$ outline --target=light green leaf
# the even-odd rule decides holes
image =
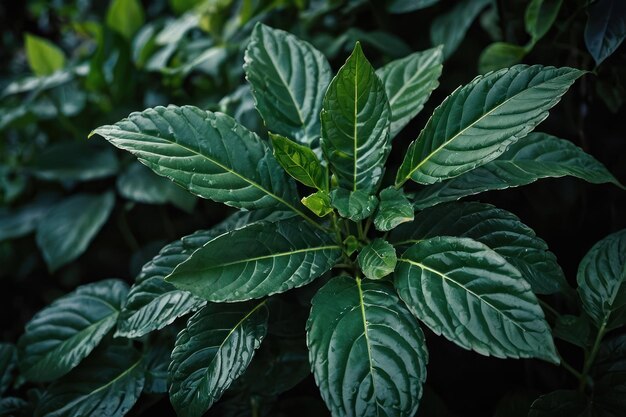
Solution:
[[[333,212],[333,208],[330,200],[330,196],[327,192],[323,191],[317,191],[317,192],[301,199],[302,203],[314,213],[319,217],[323,217]]]
[[[248,82],[250,82],[257,109],[271,131],[294,139],[303,144],[317,147],[320,131],[319,113],[322,107],[323,97],[331,78],[331,69],[324,55],[308,43],[284,31],[271,28],[259,23],[255,27],[246,51],[244,68]]]
[[[584,33],[586,46],[588,50],[593,57],[598,66],[615,51],[626,38],[626,4],[620,0],[599,0],[588,5],[588,18]]]
[[[427,209],[417,214],[413,222],[401,226],[390,233],[389,240],[397,246],[407,246],[432,237],[441,236],[450,236],[471,238],[487,246],[500,255],[520,272],[525,280],[529,282],[533,291],[538,294],[550,294],[567,291],[569,286],[554,254],[549,252],[546,242],[536,236],[534,231],[523,223],[513,214],[488,204],[471,202],[467,203],[452,203]]]
[[[391,141],[389,135],[391,112],[384,86],[363,53],[361,46],[357,43],[353,52],[331,82],[326,93],[321,114],[322,132],[322,148],[332,170],[337,177],[340,186],[349,190],[370,193],[376,189],[383,175],[385,162],[391,148]]]
[[[128,290],[126,284],[118,280],[107,280],[79,287],[73,292],[57,300],[34,316],[26,326],[25,332],[18,341],[19,362],[21,373],[26,379],[37,382],[54,380],[66,374],[80,363],[92,351],[115,324]]]
[[[387,283],[356,280],[345,276],[332,279],[318,291],[312,302],[312,307],[307,326],[307,341],[312,370],[322,397],[335,417],[359,416],[364,417],[395,416],[400,417],[411,417],[415,414],[422,392],[422,385],[426,377],[426,366],[428,358],[423,334],[417,322]]]
[[[239,208],[250,209],[274,207],[292,210],[303,215],[296,206],[298,202],[294,182],[286,176],[271,154],[269,146],[256,135],[237,123],[234,119],[224,114],[207,111],[191,106],[169,106],[148,109],[140,113],[134,112],[127,118],[113,125],[100,127],[93,132],[102,136],[116,146],[132,153],[143,163],[160,175],[168,177],[194,194]]]
[[[344,217],[356,222],[364,219],[370,216],[376,208],[378,203],[376,196],[367,194],[359,190],[355,191],[351,191],[341,188],[337,188],[331,192],[331,205],[337,209],[340,216]]]
[[[531,36],[533,44],[545,36],[545,35],[553,25],[561,7],[563,0],[531,0],[526,9],[525,14],[525,28],[527,33]]]
[[[415,315],[435,332],[464,348],[473,350],[481,354],[504,358],[539,358],[555,363],[559,362],[550,331],[538,302],[529,285],[521,276],[520,272],[494,251],[483,244],[468,238],[436,237],[424,240],[412,246],[400,256],[395,274],[395,285],[401,298]]]
[[[7,343],[0,343],[0,395],[2,397],[11,384],[14,378],[13,373],[17,365],[17,350],[15,345]]]
[[[25,42],[26,56],[30,67],[34,74],[39,77],[51,75],[65,66],[65,55],[61,49],[46,39],[27,33],[25,36]]]
[[[315,154],[309,147],[298,144],[288,139],[283,136],[270,133],[270,137],[273,148],[273,154],[277,161],[285,170],[292,177],[308,187],[316,188],[321,191],[328,191],[328,175],[327,170],[323,167]]]
[[[374,218],[374,224],[377,230],[382,231],[388,231],[403,223],[412,221],[414,218],[414,210],[412,205],[401,189],[398,190],[393,187],[389,187],[380,192],[380,202],[377,213]]]
[[[213,302],[231,302],[248,300],[286,291],[309,283],[332,268],[341,254],[340,246],[333,240],[332,236],[320,231],[297,219],[289,219],[272,223],[262,222],[250,225],[217,237],[196,251],[184,262],[176,267],[166,280],[180,289],[189,291],[197,296]]]
[[[433,46],[444,45],[443,54],[446,59],[455,52],[468,30],[478,15],[487,5],[491,3],[491,0],[460,0],[448,13],[438,16],[431,25],[430,32],[431,43]]]
[[[176,345],[172,353],[172,361],[169,368],[170,399],[178,415],[182,417],[201,417],[223,393],[246,369],[267,331],[268,312],[264,301],[260,303],[230,304],[209,304],[189,319],[187,326],[177,337]]]
[[[414,53],[406,57],[391,62],[380,68],[376,72],[384,84],[391,110],[391,120],[390,135],[392,139],[421,111],[433,90],[437,88],[439,84],[438,79],[442,71],[442,48],[440,46],[427,50]]]
[[[87,181],[104,178],[115,175],[118,169],[118,161],[112,149],[92,146],[78,142],[63,142],[45,148],[42,153],[38,155],[33,163],[28,167],[36,177],[46,180],[65,181]]]
[[[387,4],[387,12],[394,14],[398,14],[407,13],[429,7],[439,2],[439,0],[390,0]]]
[[[141,394],[145,379],[145,364],[144,359],[137,350],[124,342],[119,344],[105,345],[100,348],[68,375],[50,385],[36,407],[35,417],[73,417],[80,416],[123,417],[132,408]]]
[[[117,32],[128,40],[131,40],[135,33],[140,29],[143,24],[145,19],[142,5],[139,0],[112,0],[107,12],[106,21],[108,27]]]
[[[626,323],[626,229],[610,235],[595,244],[580,263],[577,275],[578,290],[584,309],[597,327],[609,330],[616,328]]]
[[[532,133],[523,139],[510,146],[504,153],[494,160],[467,173],[446,181],[428,186],[417,192],[414,197],[414,207],[420,210],[444,202],[457,200],[466,196],[472,195],[491,190],[498,190],[530,184],[538,179],[552,177],[573,176],[595,184],[610,183],[623,187],[611,174],[604,165],[569,141],[565,140],[543,133]]]
[[[38,223],[36,235],[36,241],[50,270],[54,271],[77,258],[85,251],[92,240],[106,221],[115,203],[115,196],[111,191],[100,195],[86,194],[76,194],[63,200],[52,207],[47,211],[45,220]]]
[[[346,237],[343,242],[344,248],[345,251],[348,256],[350,256],[359,249],[362,245],[355,236],[351,235],[347,237]]]
[[[525,47],[520,46],[504,42],[496,42],[491,44],[483,50],[479,58],[478,69],[479,74],[483,74],[512,66],[521,62],[528,52]]]
[[[375,239],[361,250],[357,258],[360,269],[367,278],[375,280],[380,279],[392,273],[396,267],[397,259],[395,248],[385,240],[381,239]]]
[[[138,162],[134,162],[128,166],[118,178],[116,183],[117,189],[121,196],[133,201],[149,204],[163,204],[170,203],[184,211],[191,212],[196,202],[196,198],[184,189],[166,178],[161,177],[155,174],[146,166]]]
[[[584,72],[576,69],[518,65],[511,68],[476,77],[472,82],[456,90],[437,108],[417,139],[410,145],[404,160],[397,174],[396,183],[401,185],[410,178],[421,184],[431,184],[463,174],[496,158],[519,139],[525,136],[547,117],[549,109],[556,105],[566,91]]]

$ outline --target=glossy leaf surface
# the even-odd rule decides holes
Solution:
[[[360,221],[370,216],[374,211],[378,203],[376,196],[367,194],[358,190],[353,192],[340,188],[331,191],[331,205],[337,209],[340,216],[347,218],[353,221]]]
[[[383,239],[375,239],[361,250],[357,258],[358,263],[362,272],[367,278],[375,280],[380,279],[392,273],[396,266],[397,260],[396,251],[394,247]]]
[[[388,231],[393,229],[403,223],[412,221],[414,218],[414,210],[412,205],[408,199],[401,190],[398,190],[393,187],[390,187],[383,190],[379,195],[380,199],[378,210],[374,218],[374,224],[377,230],[382,231]]]
[[[623,1],[617,0],[600,0],[588,6],[588,18],[585,30],[585,43],[590,53],[598,66],[619,47],[626,37],[626,5]]]
[[[270,138],[272,143],[274,156],[279,164],[283,167],[288,174],[303,184],[309,187],[316,188],[321,191],[328,191],[328,175],[327,171],[321,164],[314,152],[308,147],[295,143],[283,136],[270,133]]]

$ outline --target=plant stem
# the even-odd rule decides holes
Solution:
[[[595,340],[589,355],[585,358],[585,362],[583,367],[582,376],[579,387],[579,391],[583,392],[588,382],[588,373],[595,360],[597,354],[603,337],[606,332],[607,319],[606,318],[602,325],[599,329]]]
[[[543,309],[548,311],[553,314],[556,318],[560,317],[560,313],[551,306],[546,302],[538,298],[539,303]]]

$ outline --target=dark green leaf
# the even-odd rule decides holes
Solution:
[[[593,409],[593,416],[604,417],[621,417],[626,409],[626,372],[614,372],[607,375],[600,379],[594,387],[593,397],[591,402]]]
[[[526,8],[525,15],[525,28],[527,33],[531,35],[533,44],[542,38],[550,29],[554,23],[561,7],[563,0],[531,0],[531,1]]]
[[[56,197],[51,195],[42,195],[37,197],[31,202],[15,209],[0,209],[0,241],[12,239],[24,236],[34,231],[40,221],[46,214],[50,210],[50,206],[55,202]]]
[[[392,273],[396,267],[397,259],[395,248],[385,240],[379,238],[374,240],[361,250],[357,258],[360,269],[367,278],[375,280],[380,279]]]
[[[537,395],[525,390],[518,389],[506,393],[498,402],[493,417],[527,417],[531,406]]]
[[[394,14],[398,14],[407,13],[429,7],[439,2],[439,0],[390,0],[387,5],[387,12]]]
[[[346,277],[333,278],[313,298],[311,313],[307,325],[307,341],[312,369],[322,397],[335,417],[345,416],[376,417],[380,416],[409,417],[415,415],[422,392],[422,385],[426,377],[426,365],[428,358],[423,335],[418,324],[387,283],[357,280]]]
[[[110,4],[107,12],[106,21],[108,26],[128,40],[131,40],[135,33],[140,29],[143,24],[145,19],[142,5],[139,0],[113,0]]]
[[[467,173],[446,181],[431,185],[417,192],[414,199],[416,209],[423,209],[443,202],[457,200],[463,197],[480,193],[486,191],[503,189],[525,185],[542,178],[552,177],[573,176],[594,183],[613,183],[621,187],[619,183],[608,171],[604,165],[570,142],[544,133],[531,133],[522,140],[510,146],[507,151],[494,160]]]
[[[472,202],[468,203],[452,203],[427,209],[417,214],[415,220],[396,229],[390,234],[390,241],[397,246],[412,244],[428,238],[439,236],[467,237],[482,243],[502,256],[521,273],[525,280],[529,282],[534,292],[540,294],[550,294],[560,292],[569,288],[555,255],[548,251],[548,246],[542,239],[536,236],[533,230],[521,222],[514,214],[487,204]]]
[[[201,417],[231,384],[238,377],[245,371],[266,333],[268,312],[264,302],[239,304],[209,304],[189,319],[186,329],[178,334],[169,369],[170,399],[179,416],[184,417]]]
[[[270,138],[272,143],[274,156],[279,164],[283,167],[288,174],[303,184],[309,187],[316,188],[321,191],[328,191],[328,175],[327,170],[323,167],[315,154],[309,147],[297,144],[288,139],[283,136],[270,133]]]
[[[17,352],[16,348],[13,344],[5,343],[0,343],[0,396],[4,395],[4,394],[12,383],[14,377],[13,373],[17,365]]]
[[[553,330],[554,336],[580,347],[584,349],[588,348],[592,342],[591,340],[591,324],[587,315],[575,316],[566,314],[557,317]]]
[[[86,194],[76,194],[63,200],[52,207],[47,211],[45,221],[40,221],[37,226],[36,241],[50,270],[55,271],[60,267],[72,261],[82,254],[109,217],[115,202],[115,196],[111,191],[100,195]]]
[[[317,191],[317,192],[301,199],[302,202],[305,206],[319,217],[323,217],[333,212],[333,208],[330,200],[330,196],[327,192],[323,191]]]
[[[431,93],[439,84],[438,79],[442,71],[442,47],[436,47],[431,49],[414,53],[406,57],[391,62],[380,68],[376,72],[384,84],[391,111],[391,118],[390,135],[392,139],[420,112]]]
[[[343,188],[339,188],[332,191],[330,196],[332,206],[336,208],[340,216],[347,218],[353,221],[360,221],[370,216],[376,208],[378,203],[376,196],[367,194],[364,192],[359,190],[355,191],[349,191]]]
[[[626,37],[626,3],[620,0],[598,0],[588,6],[588,18],[585,30],[585,43],[590,53],[598,66],[619,47]]]
[[[50,75],[61,69],[65,66],[65,55],[61,49],[46,39],[27,33],[25,34],[25,44],[26,56],[30,67],[34,74],[40,77]]]
[[[414,218],[414,210],[412,205],[401,189],[399,190],[392,187],[388,187],[379,193],[380,201],[377,213],[374,218],[374,224],[377,230],[382,231],[388,231],[393,229],[403,223],[412,221]]]
[[[248,300],[286,291],[309,283],[332,268],[341,254],[340,247],[331,236],[312,227],[298,219],[289,219],[273,223],[260,222],[219,236],[196,251],[184,262],[176,267],[166,280],[180,289],[189,291],[195,295],[213,302],[228,302]]]
[[[79,181],[86,181],[108,177],[116,174],[118,167],[118,161],[112,149],[90,146],[83,143],[70,142],[66,142],[47,147],[36,159],[33,164],[29,166],[35,176],[42,179],[49,180],[66,181],[70,180]]]
[[[168,392],[167,380],[168,378],[168,369],[170,362],[170,355],[173,347],[168,344],[160,343],[150,347],[146,354],[145,361],[146,374],[145,375],[145,383],[142,391],[149,394],[163,394]]]
[[[433,46],[444,45],[443,53],[445,58],[449,57],[459,46],[469,28],[482,9],[484,9],[492,0],[463,0],[456,3],[455,7],[447,13],[436,18],[433,22],[430,29],[430,38]]]
[[[27,402],[21,398],[13,397],[8,397],[0,399],[0,416],[4,416],[17,417],[32,415],[32,410],[29,410],[29,406]]]
[[[284,31],[271,28],[259,23],[255,27],[246,51],[244,68],[255,99],[256,107],[270,130],[287,137],[293,138],[306,145],[315,145],[320,135],[320,124],[319,115],[325,90],[331,80],[331,69],[325,57],[311,45]]]
[[[555,363],[559,363],[550,331],[538,302],[529,285],[521,276],[519,271],[498,254],[483,244],[468,238],[437,237],[424,240],[412,246],[399,257],[395,277],[395,285],[402,300],[406,302],[412,312],[436,333],[441,334],[461,347],[473,350],[484,355],[492,355],[496,357],[539,358]]]
[[[504,152],[507,147],[526,135],[548,116],[548,110],[558,103],[561,97],[573,83],[584,72],[576,69],[518,65],[513,67],[478,77],[468,84],[456,90],[437,108],[417,139],[410,145],[396,179],[396,184],[402,184],[410,178],[419,183],[431,184],[463,174],[496,158]]]
[[[524,47],[504,42],[494,42],[484,49],[479,58],[478,71],[481,75],[490,72],[513,66],[520,63],[527,53],[527,49]]]
[[[18,341],[19,362],[21,373],[26,379],[33,381],[50,381],[66,374],[80,363],[99,343],[114,326],[128,291],[127,284],[118,280],[107,280],[79,287],[73,292],[57,300],[34,316],[32,320],[26,325],[25,332]]]
[[[593,320],[595,325],[609,330],[620,326],[626,323],[626,229],[610,235],[595,244],[580,263],[577,275],[578,290],[584,309]]]
[[[572,390],[558,390],[542,396],[533,402],[528,417],[582,417],[583,413],[587,407],[588,402],[585,396],[580,392]]]
[[[344,249],[347,255],[350,256],[361,247],[361,244],[355,236],[351,235],[346,238],[343,240]]]
[[[358,42],[353,52],[331,82],[326,93],[321,114],[322,130],[322,148],[329,162],[331,168],[336,175],[340,186],[349,190],[370,193],[376,189],[383,175],[384,165],[391,148],[391,143],[389,135],[391,112],[383,84],[366,58]]]
[[[593,370],[595,375],[604,375],[619,372],[626,372],[626,334],[622,334],[607,339],[602,342],[599,349],[595,360],[593,364]]]

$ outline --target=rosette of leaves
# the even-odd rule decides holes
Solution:
[[[258,111],[270,132],[268,141],[227,115],[190,106],[157,107],[134,113],[113,125],[101,126],[92,133],[135,155],[140,162],[198,196],[243,210],[211,230],[196,232],[166,246],[142,271],[115,313],[118,337],[139,338],[195,311],[176,338],[169,360],[134,362],[134,374],[144,369],[152,376],[135,379],[137,388],[160,375],[161,383],[150,382],[151,392],[167,386],[172,404],[180,416],[201,416],[228,390],[225,400],[244,395],[249,378],[240,378],[251,363],[264,357],[254,352],[271,342],[273,347],[295,345],[301,334],[286,322],[303,312],[283,310],[282,293],[319,281],[296,294],[311,303],[308,319],[298,331],[305,333],[310,367],[323,399],[333,416],[414,416],[420,402],[428,358],[421,324],[465,349],[500,358],[536,358],[559,364],[559,358],[537,294],[550,294],[568,287],[561,270],[545,242],[511,213],[486,204],[454,201],[477,192],[523,185],[544,177],[575,176],[595,183],[618,182],[598,161],[567,141],[539,133],[530,134],[583,72],[576,69],[521,65],[481,76],[453,92],[435,111],[408,150],[392,184],[386,183],[385,165],[395,135],[423,108],[442,71],[440,47],[416,53],[375,70],[358,45],[334,76],[324,56],[312,46],[287,33],[257,23],[246,52],[244,67]],[[43,343],[33,334],[20,343],[22,367],[35,361],[28,353],[42,355],[29,342]],[[266,395],[275,395],[299,382],[293,379],[264,389]],[[409,181],[424,185],[413,198],[403,188]],[[89,352],[85,350],[59,371],[66,372]],[[285,355],[285,364],[303,355]],[[46,398],[62,390],[56,386]]]

